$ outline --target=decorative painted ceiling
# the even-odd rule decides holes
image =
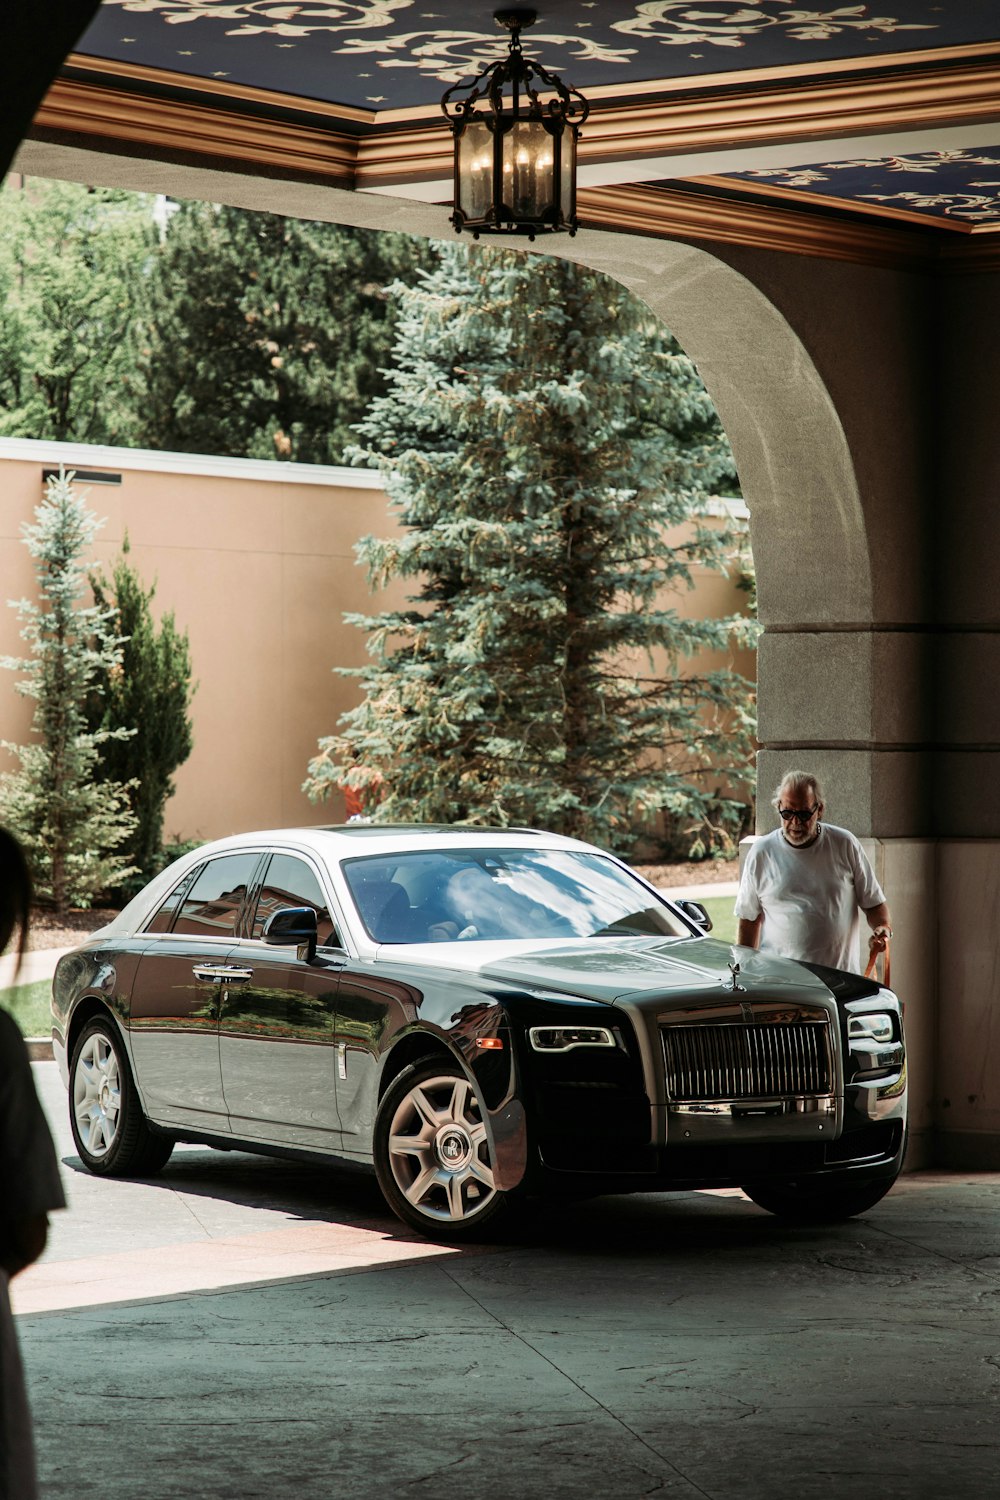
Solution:
[[[445,85],[476,71],[497,56],[504,44],[492,17],[493,5],[460,0],[360,0],[351,4],[322,0],[105,0],[77,50],[90,57],[241,84],[284,94],[358,107],[395,108],[435,105]],[[755,69],[796,70],[806,65],[981,44],[998,36],[998,0],[943,4],[919,0],[877,0],[876,5],[797,5],[708,0],[693,4],[662,0],[628,4],[596,0],[541,0],[537,24],[525,36],[525,46],[560,72],[569,72],[578,88],[647,84]]]
[[[1000,0],[876,0],[872,5],[739,0],[538,0],[538,23],[523,35],[524,48],[586,93],[593,105],[581,145],[581,214],[585,222],[698,238],[714,236],[804,252],[891,261],[901,255],[965,251],[1000,229]],[[35,117],[34,140],[192,164],[204,161],[291,179],[439,203],[450,198],[450,137],[437,105],[444,88],[502,55],[508,40],[492,19],[498,0],[105,0]]]
[[[849,207],[888,218],[923,224],[930,218],[950,227],[970,229],[1000,224],[1000,146],[987,146],[971,150],[925,152],[906,156],[829,162],[792,168],[759,168],[729,177],[734,186],[739,183],[756,190],[759,195],[822,206]]]

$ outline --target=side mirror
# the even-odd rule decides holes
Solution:
[[[311,907],[281,908],[272,913],[264,925],[262,936],[265,943],[276,946],[289,946],[294,945],[298,948],[307,947],[305,956],[307,963],[315,956],[318,932],[316,910]]]
[[[713,922],[707,911],[700,901],[688,899],[679,899],[675,903],[685,915],[699,928],[706,933],[711,931],[713,927]]]

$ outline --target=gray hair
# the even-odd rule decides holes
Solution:
[[[784,794],[790,792],[808,795],[817,804],[824,804],[823,793],[817,778],[810,773],[793,769],[785,774],[773,795],[771,800],[773,808],[778,809]]]

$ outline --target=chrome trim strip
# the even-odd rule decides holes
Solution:
[[[577,1048],[599,1048],[616,1047],[617,1043],[612,1033],[607,1027],[582,1025],[564,1026],[549,1024],[529,1028],[529,1040],[533,1050],[542,1054],[551,1054],[564,1053]],[[600,1040],[574,1041],[561,1047],[553,1047],[540,1044],[538,1037],[539,1033],[561,1031],[588,1031],[599,1035]]]
[[[668,1114],[680,1116],[730,1116],[735,1111],[740,1115],[758,1110],[762,1112],[776,1112],[780,1109],[783,1114],[836,1114],[838,1100],[834,1095],[819,1096],[797,1096],[785,1098],[765,1098],[695,1103],[668,1104]]]

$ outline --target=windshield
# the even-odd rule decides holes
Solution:
[[[560,939],[639,935],[690,936],[689,930],[671,910],[625,870],[601,855],[572,850],[483,848],[409,852],[344,860],[343,870],[355,904],[369,936],[378,943],[391,944],[516,939]]]

